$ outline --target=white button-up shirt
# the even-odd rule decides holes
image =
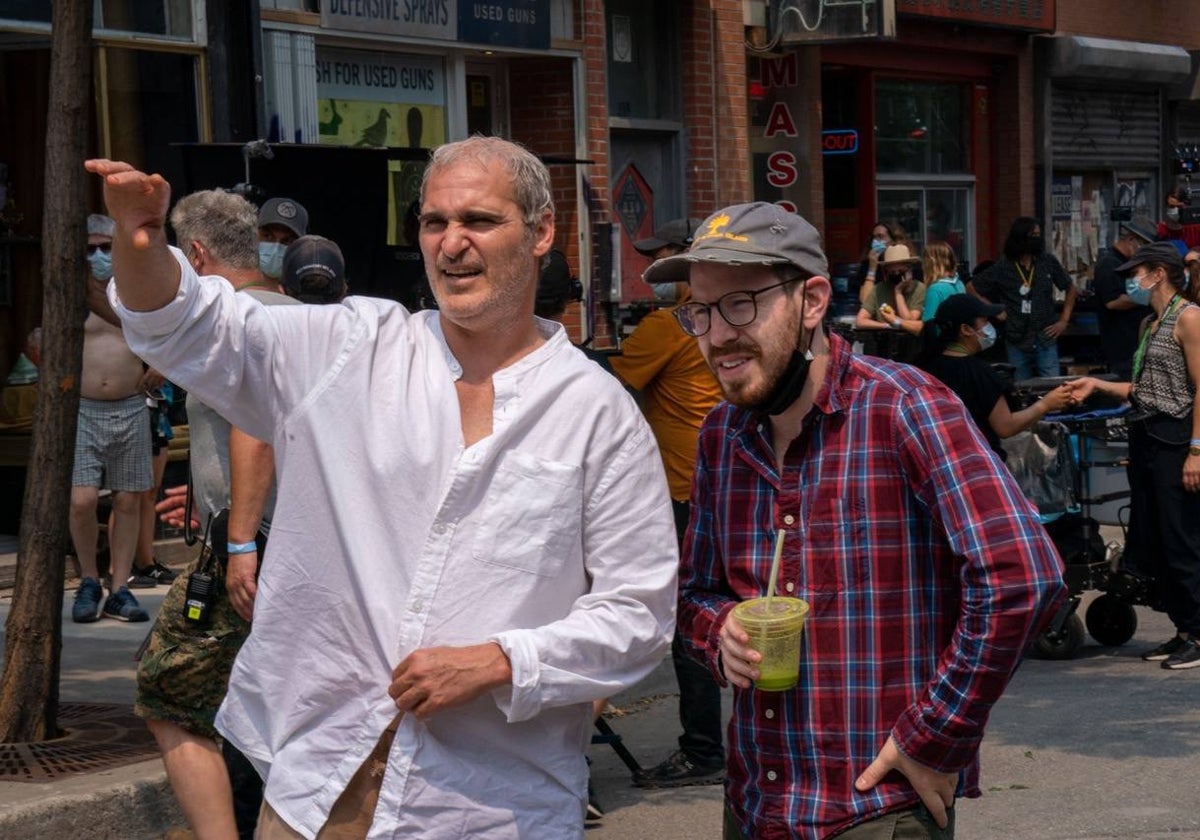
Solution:
[[[177,252],[183,275],[178,296],[154,312],[130,312],[109,292],[134,352],[247,432],[275,444],[279,496],[249,638],[238,657],[217,727],[267,775],[266,799],[291,826],[311,838],[396,711],[387,691],[395,665],[417,648],[498,641],[512,663],[512,685],[423,721],[405,715],[391,750],[370,838],[581,838],[592,702],[640,681],[660,661],[673,629],[677,554],[670,501],[656,444],[637,408],[618,383],[569,344],[560,325],[538,322],[545,343],[494,376],[493,433],[465,448],[454,381],[462,374],[432,312],[410,313],[393,302],[358,297],[340,306],[265,307],[221,282],[201,280]]]

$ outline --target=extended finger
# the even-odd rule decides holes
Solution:
[[[128,163],[106,159],[99,158],[86,160],[84,166],[87,171],[102,175],[106,175],[124,171],[130,171],[134,168]]]

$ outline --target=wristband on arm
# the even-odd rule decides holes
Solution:
[[[239,543],[227,542],[227,554],[230,556],[258,552],[257,543],[253,541]]]

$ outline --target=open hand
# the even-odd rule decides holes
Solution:
[[[163,489],[164,499],[156,504],[155,509],[161,521],[174,528],[182,530],[185,526],[185,512],[187,496],[187,485],[181,485]],[[196,530],[200,528],[199,514],[193,505],[190,515],[192,529]]]

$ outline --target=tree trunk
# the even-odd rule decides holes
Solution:
[[[61,0],[53,3],[50,93],[47,123],[44,217],[42,227],[44,293],[39,387],[26,480],[13,599],[6,626],[6,658],[0,682],[0,742],[35,742],[59,736],[57,716],[62,635],[61,608],[64,583],[64,560],[69,541],[68,513],[81,375],[85,281],[85,177],[83,167],[92,96],[92,67],[90,43],[93,3]]]

